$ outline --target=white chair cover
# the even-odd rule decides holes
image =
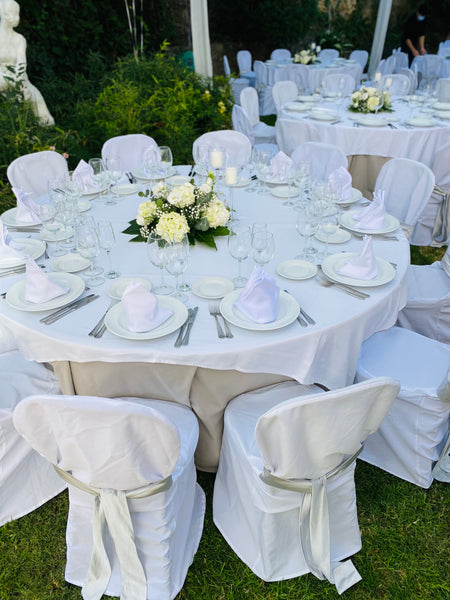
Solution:
[[[232,88],[235,103],[240,104],[240,96],[242,91],[249,86],[249,79],[231,77],[231,72],[227,56],[225,55],[223,56],[224,72],[225,76],[229,78],[230,84]]]
[[[443,102],[450,102],[450,78],[440,78],[436,84],[436,89],[438,101]]]
[[[340,167],[348,168],[348,160],[341,148],[334,145],[311,141],[299,145],[294,151],[291,158],[295,162],[310,162],[311,167],[310,174],[312,179],[318,181],[326,181],[331,173]]]
[[[289,60],[292,56],[290,50],[282,48],[278,49],[276,49],[272,51],[270,56],[271,60],[282,61]]]
[[[306,65],[298,64],[292,64],[285,67],[285,75],[287,80],[293,81],[296,85],[299,93],[305,93],[309,88],[309,79],[308,68]]]
[[[248,116],[250,120],[254,138],[254,143],[258,144],[263,143],[275,143],[275,127],[262,122],[259,118],[259,105],[258,94],[255,88],[249,87],[241,91],[240,102],[241,106]]]
[[[420,70],[423,79],[437,79],[440,77],[441,73],[444,63],[444,58],[441,56],[430,54],[425,54],[422,58],[420,65]]]
[[[33,511],[68,487],[55,472],[51,464],[36,452],[17,432],[13,423],[13,408],[29,395],[38,393],[59,394],[61,390],[53,371],[42,364],[25,360],[18,350],[6,352],[4,346],[0,358],[0,526],[9,521],[17,519]]]
[[[443,343],[450,344],[450,269],[446,272],[444,268],[445,260],[450,264],[450,250],[448,249],[443,260],[435,262],[431,265],[410,265],[407,270],[407,305],[399,312],[397,324],[401,326]]]
[[[227,407],[219,466],[214,487],[213,512],[214,522],[237,555],[264,581],[275,581],[295,577],[311,572],[317,577],[335,583],[339,594],[361,579],[350,561],[338,563],[362,548],[357,517],[354,478],[354,459],[366,437],[377,429],[399,389],[399,385],[390,379],[382,378],[362,385],[325,393],[316,386],[304,386],[294,382],[285,382],[243,394],[232,400]]]
[[[306,142],[319,142],[320,136],[318,131],[314,124],[306,120],[295,121],[290,119],[278,118],[275,125],[276,135],[276,140],[279,148],[290,157],[298,146],[300,140],[302,144]]]
[[[441,246],[450,243],[450,170],[448,167],[448,158],[450,155],[450,141],[435,153],[431,168],[435,176],[435,186],[429,199],[425,207],[421,213],[411,236],[411,243],[420,246]]]
[[[444,42],[440,42],[437,54],[447,60],[450,56],[450,45],[449,40],[448,40]]]
[[[279,81],[275,83],[272,89],[272,93],[274,101],[277,114],[279,114],[283,105],[288,102],[295,100],[297,98],[298,92],[296,84],[292,81],[285,80],[283,81]]]
[[[234,104],[232,110],[232,121],[233,129],[247,136],[252,146],[254,145],[255,139],[249,117],[246,112],[240,105]]]
[[[385,210],[399,219],[408,238],[411,236],[413,229],[429,199],[435,183],[435,178],[431,169],[424,164],[410,159],[402,158],[393,158],[383,165],[377,177],[374,193],[385,190]]]
[[[410,94],[411,82],[410,77],[404,74],[398,73],[394,73],[392,74],[384,75],[381,80],[382,87],[385,87],[392,97],[402,97],[406,95]],[[390,85],[386,86],[388,81],[390,81]]]
[[[399,380],[402,388],[377,432],[368,438],[360,458],[398,477],[427,489],[432,483],[432,466],[439,457],[446,440],[448,429],[450,402],[441,400],[437,395],[437,390],[443,380],[447,377],[450,361],[450,347],[404,328],[394,327],[389,330],[377,333],[363,343],[356,375],[356,381],[362,381],[382,374]]]
[[[412,69],[408,68],[402,68],[399,73],[408,77],[410,82],[409,93],[410,94],[414,94],[417,88],[418,83],[417,80],[417,75]]]
[[[7,168],[7,177],[12,187],[21,189],[32,194],[31,198],[35,199],[48,193],[48,184],[49,180],[63,177],[69,173],[66,159],[60,154],[54,151],[46,150],[21,156],[12,161]]]
[[[272,93],[272,86],[269,86],[267,69],[265,63],[261,61],[256,60],[254,61],[255,81],[255,87],[258,93],[259,99],[259,107],[260,105],[259,114],[262,115],[268,115],[275,114],[276,111]]]
[[[339,51],[336,49],[329,48],[327,49],[322,49],[318,55],[318,59],[323,63],[328,63],[339,57]]]
[[[250,139],[243,133],[239,131],[229,130],[221,130],[219,131],[207,132],[195,140],[193,144],[193,160],[198,163],[198,147],[203,144],[223,146],[226,150],[229,157],[235,162],[237,166],[243,166],[247,164],[251,156],[252,146]]]
[[[390,55],[392,56],[387,57],[384,64],[383,75],[390,74],[394,73],[394,72],[396,65],[396,59],[395,55]]]
[[[335,93],[340,92],[344,95],[350,95],[355,89],[356,85],[354,77],[347,73],[330,73],[324,77],[323,82],[323,93]]]
[[[146,150],[151,147],[157,148],[159,146],[153,138],[144,134],[129,134],[127,135],[118,136],[108,139],[103,145],[101,155],[104,160],[114,157],[119,158],[122,171],[131,171],[142,168],[143,164],[143,156]]]
[[[365,50],[355,50],[353,51],[352,51],[349,57],[352,60],[356,60],[361,66],[363,70],[364,70],[367,64],[368,59],[369,55],[367,51]]]
[[[83,585],[82,595],[85,600],[99,600],[104,593],[130,600],[153,598],[172,600],[180,590],[198,545],[202,530],[205,504],[203,491],[196,483],[196,474],[193,457],[198,437],[198,424],[192,412],[184,406],[170,402],[129,398],[109,399],[96,397],[39,395],[27,398],[14,411],[14,423],[21,434],[69,480],[69,511],[67,529],[67,551],[66,580],[76,585]]]
[[[394,61],[394,68],[393,73],[396,74],[400,73],[402,68],[408,68],[409,65],[408,54],[400,51],[401,52],[395,52],[393,55],[395,60]]]
[[[342,72],[351,76],[354,80],[356,89],[358,89],[362,82],[363,68],[359,63],[352,65],[345,65],[342,70]]]
[[[249,80],[250,83],[253,87],[255,84],[255,73],[252,69],[252,56],[249,50],[239,50],[236,55],[240,76]]]

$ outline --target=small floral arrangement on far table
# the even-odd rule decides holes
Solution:
[[[367,87],[363,86],[351,95],[351,103],[348,109],[354,112],[369,113],[375,113],[379,111],[387,111],[391,112],[392,110],[391,100],[389,92],[373,87]]]
[[[212,248],[216,248],[214,237],[228,235],[230,230],[225,226],[230,218],[230,210],[222,201],[214,190],[214,175],[210,172],[204,184],[196,186],[192,180],[179,186],[171,187],[162,182],[158,183],[151,189],[138,194],[147,199],[139,205],[136,219],[131,221],[129,226],[123,233],[135,235],[130,241],[146,241],[151,231],[155,232],[168,242],[179,242],[186,233],[192,245],[197,241],[203,243]]]
[[[302,64],[306,65],[315,63],[317,59],[317,52],[320,51],[320,47],[316,47],[316,46],[313,42],[309,47],[309,48],[305,50],[301,50],[300,52],[294,54],[294,63],[298,64]],[[319,48],[319,50],[316,49]]]

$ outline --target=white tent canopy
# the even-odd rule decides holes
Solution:
[[[212,64],[210,40],[209,36],[208,9],[207,0],[191,0],[190,5],[192,39],[192,43],[195,71],[199,74],[205,76],[212,77],[213,73]]]
[[[368,71],[369,79],[372,79],[376,71],[376,69],[382,57],[385,41],[392,5],[392,0],[380,0],[378,8],[377,20],[373,40]]]

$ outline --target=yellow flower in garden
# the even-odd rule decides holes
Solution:
[[[207,101],[209,101],[211,99],[211,95],[209,90],[205,90],[202,96],[203,99]]]
[[[137,224],[141,226],[148,225],[154,218],[156,214],[157,208],[156,203],[152,201],[147,201],[140,204],[138,208],[138,213],[136,219]]]
[[[172,213],[167,213],[161,216],[155,228],[158,235],[159,235],[168,242],[181,242],[185,234],[189,232],[189,227],[185,217],[179,213],[171,212]]]
[[[220,114],[224,114],[226,111],[226,107],[223,101],[219,101],[218,103],[218,107]]]
[[[204,217],[208,220],[210,227],[215,228],[220,226],[224,226],[228,221],[230,216],[230,213],[227,207],[217,198],[216,198],[209,202],[206,208],[204,213]]]

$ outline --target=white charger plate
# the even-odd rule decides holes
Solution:
[[[362,197],[362,193],[359,189],[352,188],[351,191],[351,196],[349,200],[344,200],[336,203],[337,206],[342,205],[346,205],[354,203],[359,201]]]
[[[234,184],[226,187],[242,188],[245,187],[249,185],[251,181],[250,178],[246,177],[242,177]]]
[[[359,287],[375,287],[383,285],[391,281],[395,278],[396,272],[395,268],[387,261],[380,258],[376,258],[378,273],[375,278],[368,280],[355,278],[339,274],[338,271],[348,261],[358,256],[358,253],[350,252],[346,253],[340,253],[326,257],[322,264],[322,270],[326,276],[336,282]]]
[[[35,227],[41,225],[41,221],[40,220],[30,223],[31,222],[18,221],[16,218],[17,206],[7,210],[0,215],[0,219],[5,225],[13,227]]]
[[[388,123],[392,121],[392,119],[387,117],[374,114],[363,114],[352,117],[352,120],[359,124],[363,126],[372,127],[384,127],[388,125]]]
[[[441,111],[450,111],[450,102],[436,102],[432,105],[434,109]]]
[[[186,306],[179,301],[169,296],[157,296],[159,307],[172,310],[173,314],[163,323],[154,329],[144,332],[139,333],[130,331],[127,326],[125,313],[123,308],[122,301],[116,304],[107,313],[104,321],[107,328],[110,332],[119,337],[132,340],[143,340],[156,339],[168,335],[182,326],[188,316],[188,312]]]
[[[96,196],[103,193],[108,189],[108,185],[103,185],[103,186],[96,188],[97,187],[92,187],[88,188],[82,192],[81,196]]]
[[[310,95],[298,95],[297,97],[297,101],[301,102],[310,103],[316,103],[316,98]]]
[[[166,178],[166,183],[167,183],[173,186],[179,186],[189,182],[193,178],[186,175],[171,175],[173,176]]]
[[[150,291],[152,288],[151,282],[146,279],[138,277],[127,277],[118,279],[109,286],[107,290],[108,295],[113,299],[117,300],[121,300],[122,295],[126,288],[131,282],[135,282],[140,284],[146,289]]]
[[[350,232],[340,228],[328,238],[328,243],[334,244],[345,243],[351,239],[351,234]],[[314,236],[318,241],[326,243],[327,242],[327,238],[322,232],[318,231]]]
[[[338,113],[333,111],[329,111],[325,109],[321,110],[317,109],[312,109],[310,115],[311,118],[315,120],[328,121],[333,121],[338,119]]]
[[[435,111],[434,114],[437,118],[444,120],[449,120],[450,118],[450,111]]]
[[[272,195],[279,198],[291,198],[295,197],[299,195],[299,190],[295,185],[290,188],[286,185],[282,185],[273,188],[270,190]]]
[[[46,302],[37,304],[29,302],[25,300],[25,285],[26,281],[25,277],[11,286],[7,292],[6,297],[6,302],[12,307],[19,310],[33,312],[50,310],[62,307],[68,304],[79,297],[83,292],[85,288],[85,283],[80,277],[69,273],[48,273],[48,277],[54,282],[63,287],[70,288],[67,293],[52,299]]]
[[[277,265],[276,270],[277,274],[285,278],[295,280],[305,280],[314,277],[317,273],[318,269],[316,265],[304,260],[294,259],[288,260],[282,262]]]
[[[296,112],[304,112],[310,110],[315,105],[311,103],[301,102],[288,102],[282,107],[286,110]]]
[[[217,299],[222,298],[227,294],[234,290],[234,285],[232,281],[226,278],[217,276],[218,277],[213,276],[209,277],[205,277],[195,281],[192,285],[192,292],[199,297],[207,299]]]
[[[132,175],[138,179],[140,180],[147,181],[153,181],[160,180],[164,178],[162,175],[156,179],[152,177],[149,177],[145,172],[143,168],[141,168],[133,171],[132,170]],[[174,175],[176,175],[176,171],[175,167],[170,167],[167,172],[167,178],[169,178]]]
[[[73,234],[73,228],[69,227],[63,230],[51,231],[42,230],[39,234],[40,239],[49,242],[55,242],[64,240],[70,238]]]
[[[0,272],[3,270],[7,270],[13,267],[24,265],[28,257],[30,257],[34,260],[40,257],[44,253],[46,246],[45,242],[39,239],[27,238],[14,238],[14,242],[23,247],[18,251],[26,255],[22,258],[19,257],[0,260]]]
[[[353,215],[358,211],[352,211],[341,214],[337,217],[341,225],[348,229],[357,233],[369,234],[385,234],[390,233],[396,230],[400,227],[400,223],[398,219],[392,215],[385,213],[385,223],[384,227],[377,229],[363,229],[358,226],[358,222],[353,220]]]
[[[296,319],[300,312],[299,305],[293,296],[283,291],[280,291],[277,310],[277,317],[273,322],[260,324],[253,322],[242,314],[238,309],[233,306],[235,301],[237,300],[242,292],[242,288],[232,292],[223,298],[220,304],[220,311],[224,318],[232,324],[244,329],[256,331],[268,331],[282,328],[290,324]]]
[[[78,208],[79,212],[85,212],[91,209],[91,205],[90,201],[86,200],[79,200],[78,203]]]
[[[139,189],[139,186],[135,184],[131,183],[126,183],[122,184],[119,184],[115,186],[112,186],[111,191],[114,194],[119,196],[124,195],[129,195],[137,193]]]
[[[51,266],[54,271],[58,271],[72,273],[78,272],[87,268],[90,264],[89,260],[76,253],[71,253],[55,258],[51,265]]]
[[[423,127],[432,127],[438,125],[438,124],[435,119],[428,117],[415,117],[406,121],[406,124],[411,126],[420,128]]]

